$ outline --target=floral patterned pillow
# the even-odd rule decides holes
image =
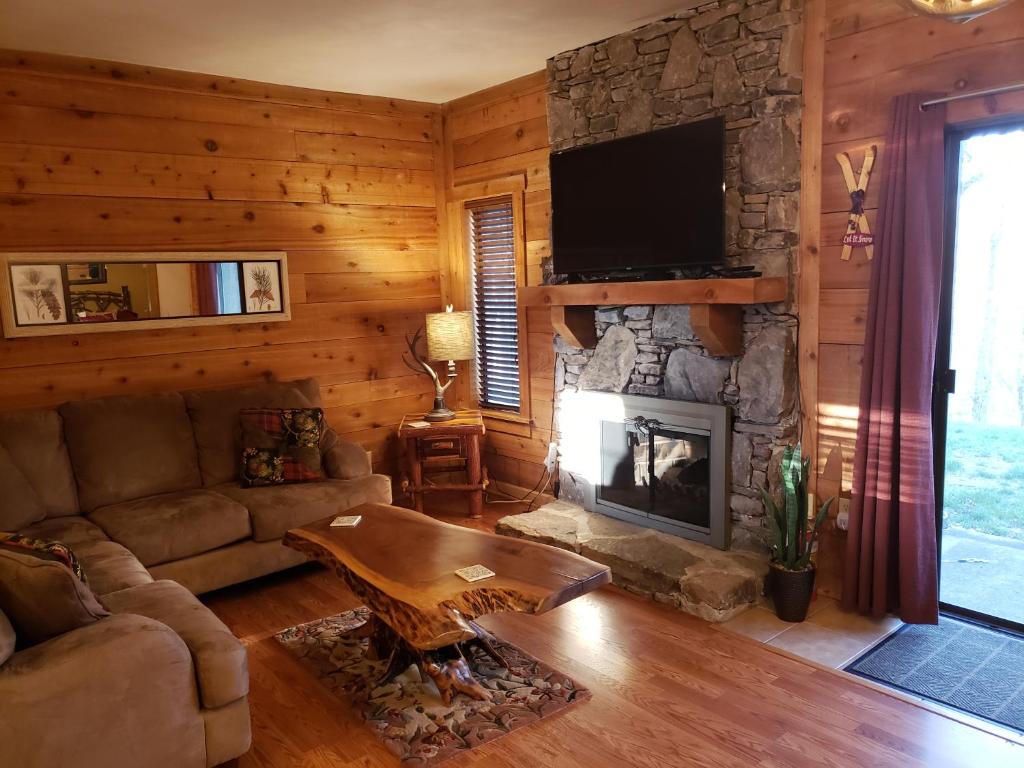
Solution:
[[[81,565],[70,549],[62,543],[35,539],[12,533],[1,533],[0,538],[0,610],[9,620],[19,648],[26,648],[108,616],[109,612],[97,598],[88,585]]]
[[[0,533],[0,546],[24,551],[42,560],[56,561],[67,567],[82,583],[87,585],[88,581],[80,562],[69,547],[61,542],[36,539],[13,533]]]
[[[300,408],[296,409],[245,409],[240,412],[242,435],[241,482],[244,487],[263,486],[324,480],[320,446],[323,424],[323,411],[319,408]]]

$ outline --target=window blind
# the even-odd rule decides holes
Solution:
[[[477,395],[481,407],[516,411],[520,410],[520,369],[516,301],[515,232],[512,203],[507,199],[468,206],[470,253],[472,265],[473,297],[477,345],[476,349]]]

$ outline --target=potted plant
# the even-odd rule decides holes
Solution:
[[[813,521],[809,519],[807,481],[810,471],[810,459],[801,455],[801,445],[785,447],[780,468],[783,494],[783,507],[779,507],[771,495],[763,488],[761,493],[766,508],[771,536],[771,559],[768,577],[768,590],[772,598],[777,616],[784,621],[799,622],[805,620],[814,587],[815,567],[811,560],[814,544],[820,527],[826,518],[834,497],[825,501]]]

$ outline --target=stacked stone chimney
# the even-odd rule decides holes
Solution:
[[[553,150],[567,149],[715,116],[726,119],[726,253],[730,265],[752,265],[767,276],[794,277],[799,208],[802,28],[799,0],[724,0],[689,9],[655,23],[556,56],[548,61],[550,138]],[[690,326],[689,307],[677,305],[602,307],[595,312],[599,341],[595,350],[579,350],[556,338],[556,389],[590,389],[731,405],[734,410],[731,501],[734,547],[760,547],[766,537],[760,491],[781,455],[781,446],[795,440],[798,421],[796,349],[797,322],[789,304],[747,306],[744,315],[744,354],[735,358],[713,358],[700,344]],[[571,475],[561,473],[562,496],[573,501],[577,487]]]

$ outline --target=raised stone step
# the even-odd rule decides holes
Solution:
[[[567,549],[611,567],[614,583],[633,592],[673,605],[686,612],[712,622],[726,621],[755,604],[763,590],[763,582],[768,570],[768,556],[746,551],[723,551],[675,536],[605,516],[562,501],[554,501],[532,512],[507,516],[498,521],[496,530],[500,534],[527,539]]]

